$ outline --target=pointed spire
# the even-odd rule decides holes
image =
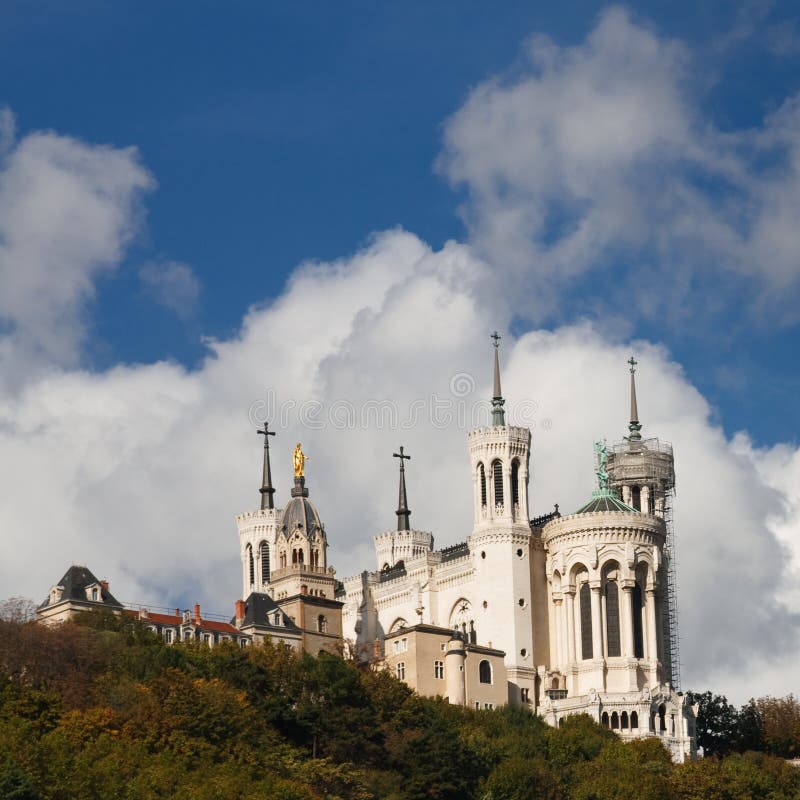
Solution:
[[[410,460],[411,456],[405,454],[403,446],[400,446],[399,453],[394,453],[393,456],[400,459],[399,499],[396,513],[398,518],[397,531],[405,531],[410,530],[410,511],[408,505],[406,489],[404,461]]]
[[[629,364],[631,376],[630,381],[630,412],[629,433],[628,440],[632,440],[636,441],[641,440],[641,425],[638,418],[638,412],[635,381],[635,375],[636,367],[638,363],[632,355],[627,363]]]
[[[492,426],[505,426],[504,401],[501,390],[499,359],[499,344],[501,337],[496,330],[491,337],[493,341],[494,349],[494,383],[492,403]]]
[[[264,436],[264,449],[262,479],[262,486],[260,490],[261,496],[261,509],[274,509],[274,504],[273,495],[275,491],[272,485],[270,460],[269,451],[269,436],[275,436],[275,431],[268,431],[268,423],[265,421],[263,430],[257,430],[257,433]]]

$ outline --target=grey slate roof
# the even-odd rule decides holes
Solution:
[[[324,536],[323,527],[315,506],[306,497],[296,496],[288,502],[281,518],[279,529],[287,539],[293,532],[298,531],[308,537],[317,532]]]
[[[97,578],[87,567],[75,565],[69,568],[57,585],[64,588],[59,602],[74,601],[88,603],[101,604],[109,607],[122,608],[122,604],[111,594],[109,590],[102,586]],[[86,593],[86,588],[95,584],[100,585],[100,599],[96,601],[88,599]],[[44,608],[50,605],[50,600],[48,596],[38,608]]]
[[[252,592],[245,601],[245,613],[242,628],[254,626],[260,629],[268,628],[285,633],[289,632],[300,633],[300,628],[284,613],[268,594]],[[276,610],[279,614],[280,624],[276,625],[273,620]]]

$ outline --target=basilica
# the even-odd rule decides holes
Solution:
[[[671,508],[675,479],[672,445],[642,436],[637,407],[634,358],[630,360],[631,416],[626,437],[612,446],[595,443],[598,487],[582,507],[567,515],[558,511],[532,519],[529,512],[530,429],[506,424],[500,376],[499,337],[495,336],[491,424],[468,432],[469,473],[473,487],[473,529],[467,540],[437,551],[432,533],[411,526],[405,478],[405,452],[399,447],[399,497],[396,529],[375,535],[375,567],[339,581],[328,563],[326,529],[305,485],[301,444],[294,451],[295,480],[285,509],[275,509],[269,459],[269,429],[264,426],[264,459],[261,508],[237,517],[243,582],[242,620],[255,604],[279,607],[298,630],[305,650],[333,649],[342,642],[357,659],[387,668],[422,694],[445,696],[450,702],[484,709],[508,703],[525,706],[555,726],[569,714],[586,713],[624,737],[660,736],[677,761],[695,756],[695,711],[680,691],[676,601],[674,591]],[[270,635],[267,613],[245,628],[255,637]]]
[[[468,466],[473,492],[473,528],[466,541],[436,550],[432,532],[413,528],[407,497],[404,448],[399,447],[399,493],[396,529],[374,535],[375,567],[340,580],[328,560],[328,533],[306,485],[305,456],[299,442],[293,454],[294,484],[284,508],[276,507],[271,475],[269,426],[257,431],[264,437],[261,507],[236,516],[243,590],[231,619],[206,619],[199,610],[159,614],[145,608],[124,608],[86,567],[71,567],[36,612],[43,623],[58,623],[83,610],[98,608],[138,618],[168,642],[197,641],[213,646],[226,639],[247,647],[268,639],[307,653],[345,653],[374,668],[387,669],[424,696],[442,696],[452,703],[486,710],[510,703],[528,709],[556,727],[569,714],[587,714],[625,738],[659,736],[677,762],[696,756],[696,709],[679,690],[680,683],[671,508],[676,478],[671,444],[642,436],[637,407],[634,358],[629,359],[631,409],[627,435],[614,445],[595,442],[597,490],[573,513],[554,512],[532,519],[529,510],[531,431],[507,423],[500,380],[499,336],[494,335],[491,423],[467,433]]]

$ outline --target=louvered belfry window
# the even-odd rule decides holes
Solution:
[[[484,508],[487,504],[487,497],[486,478],[485,471],[483,463],[479,463],[480,492],[481,490],[481,504]]]
[[[494,504],[501,507],[504,503],[503,488],[503,482],[502,465],[500,461],[495,461],[492,466],[493,473],[494,495]]]
[[[519,461],[515,459],[512,463],[511,483],[512,497],[512,503],[516,506],[519,502]]]
[[[260,546],[261,574],[261,580],[262,584],[268,583],[270,578],[270,556],[268,542],[262,542]]]

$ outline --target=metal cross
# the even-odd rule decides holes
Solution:
[[[499,343],[502,337],[499,335],[497,331],[495,331],[490,337],[493,341],[495,349],[499,347]]]
[[[393,457],[401,458],[401,470],[403,467],[403,460],[410,460],[411,456],[404,454],[404,447],[400,445],[399,449],[400,453],[393,453]]]
[[[265,421],[263,430],[257,430],[257,434],[264,435],[265,437],[265,448],[269,449],[268,448],[268,436],[274,436],[277,434],[273,431],[268,431],[268,423]]]
[[[632,355],[629,360],[627,362],[630,366],[630,371],[631,373],[635,373],[635,368],[638,363]]]

